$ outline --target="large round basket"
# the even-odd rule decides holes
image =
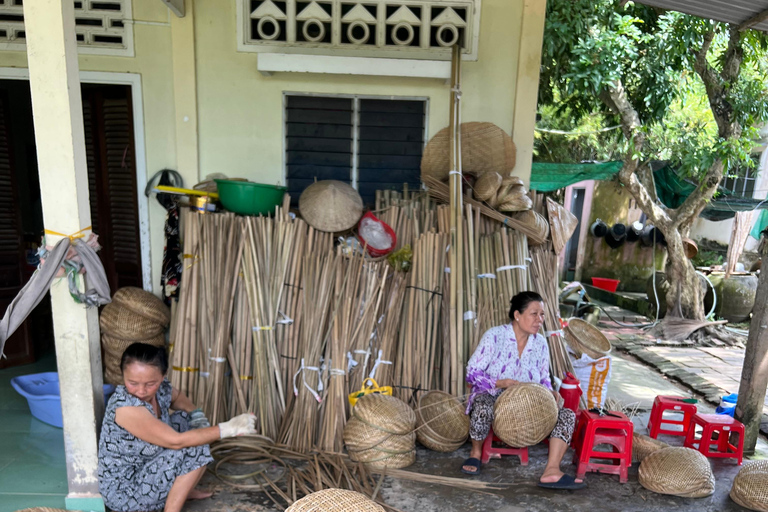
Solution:
[[[105,306],[101,313],[99,320],[99,324],[102,332],[106,333],[118,339],[136,341],[151,338],[158,335],[164,331],[163,325],[135,313],[116,303],[110,303]]]
[[[412,432],[416,425],[416,417],[414,411],[404,402],[396,397],[380,394],[369,394],[358,399],[355,406],[352,410],[352,415],[360,421],[381,431],[390,434],[406,434]]]
[[[639,467],[638,480],[642,486],[654,492],[691,498],[698,498],[713,495],[715,487],[715,481],[710,464],[706,457],[699,452],[690,448],[678,447],[668,447],[657,451],[645,457]]]
[[[632,450],[632,460],[635,462],[641,462],[650,454],[664,448],[669,447],[669,445],[663,442],[642,434],[633,433]]]
[[[376,469],[399,469],[407,467],[413,464],[416,459],[416,454],[415,449],[407,453],[391,455],[385,454],[381,454],[381,456],[364,464],[369,468]]]
[[[469,418],[459,400],[451,394],[440,391],[430,391],[423,394],[419,399],[416,411],[417,423],[417,437],[420,443],[429,449],[440,452],[453,452],[465,443],[469,433]]]
[[[573,347],[577,347],[581,352],[585,353],[593,359],[599,359],[608,355],[611,351],[611,343],[601,331],[589,323],[578,318],[569,318],[567,327],[564,331],[567,343]]]
[[[413,431],[403,434],[391,434],[369,425],[353,417],[347,423],[344,429],[343,436],[344,442],[349,452],[362,452],[368,450],[378,450],[391,455],[406,453],[414,449],[416,435]]]
[[[384,508],[360,493],[352,491],[340,489],[324,489],[310,494],[294,502],[285,512],[384,512]]]
[[[558,418],[558,410],[556,402],[552,393],[541,385],[528,383],[513,386],[504,391],[495,402],[494,409],[493,431],[504,442],[513,447],[526,447],[536,445],[548,436],[554,428]]]
[[[127,347],[134,343],[142,342],[157,347],[164,346],[165,342],[165,335],[162,333],[151,338],[136,341],[134,340],[123,340],[103,333],[101,337],[103,352],[103,361],[105,369],[104,374],[104,379],[106,383],[117,385],[123,384],[123,379],[120,364],[123,353]]]
[[[470,174],[479,175],[485,172],[496,172],[503,176],[508,176],[515,166],[516,151],[513,139],[499,127],[492,123],[482,122],[461,123],[461,154],[462,172]],[[421,162],[421,170],[422,176],[430,176],[442,180],[449,176],[450,168],[450,133],[449,128],[443,128],[426,145]]]
[[[170,311],[163,301],[151,293],[136,287],[122,287],[113,296],[113,302],[127,309],[136,314],[161,325],[167,327],[171,319]]]
[[[514,213],[512,217],[517,221],[525,225],[531,233],[529,236],[529,243],[533,245],[539,245],[544,243],[549,239],[550,231],[549,223],[546,218],[537,212],[531,209]]]
[[[748,462],[742,467],[734,480],[730,495],[733,500],[743,507],[753,510],[764,512],[768,512],[768,460],[761,460]]]
[[[305,189],[299,198],[299,208],[302,218],[310,225],[316,229],[325,232],[338,232],[345,231],[353,227],[361,219],[363,208],[363,201],[358,192],[349,184],[334,180],[325,180],[314,183]]]

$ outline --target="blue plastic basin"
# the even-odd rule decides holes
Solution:
[[[31,413],[34,417],[48,424],[61,428],[63,427],[59,383],[57,372],[46,372],[15,377],[11,379],[11,384],[16,391],[27,399]],[[115,386],[108,384],[104,384],[103,388],[105,404],[110,394],[114,392]]]

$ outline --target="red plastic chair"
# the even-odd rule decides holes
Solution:
[[[483,444],[481,462],[484,464],[488,463],[491,458],[501,458],[502,455],[517,455],[520,459],[521,465],[526,466],[528,465],[528,448],[515,448],[505,445],[502,447],[493,447],[494,442],[504,444],[497,436],[495,436],[491,428],[488,435],[485,439]]]
[[[632,438],[634,427],[632,421],[620,412],[611,411],[606,415],[601,416],[597,413],[589,411],[581,411],[573,443],[575,448],[573,463],[577,465],[576,476],[581,479],[589,472],[598,472],[619,475],[621,483],[626,483],[628,479],[628,469],[631,465],[632,451]],[[613,448],[612,452],[594,450],[597,446],[607,444]],[[592,459],[610,460],[610,463],[592,461]]]
[[[744,424],[726,415],[697,413],[693,416],[691,425],[688,430],[684,446],[696,449],[709,458],[736,458],[739,466],[743,461]],[[730,443],[730,433],[738,433],[738,441],[736,445]],[[696,426],[702,426],[702,437],[696,437]]]
[[[686,436],[690,427],[692,418],[697,412],[697,406],[694,404],[683,402],[683,397],[667,396],[657,396],[654,400],[648,426],[649,436],[655,439],[660,434],[680,436]],[[672,412],[683,414],[682,420],[665,418],[663,416],[666,411],[674,411]],[[663,424],[682,426],[682,430],[672,430],[667,428],[663,428]]]

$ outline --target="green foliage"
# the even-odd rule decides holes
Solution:
[[[700,176],[718,159],[724,161],[727,171],[752,166],[750,155],[757,137],[757,127],[768,118],[768,35],[755,31],[742,31],[740,41],[744,56],[738,79],[731,83],[721,83],[723,89],[722,108],[732,113],[731,120],[742,126],[742,136],[734,138],[721,138],[702,80],[694,70],[695,57],[710,32],[714,35],[707,59],[718,74],[726,59],[730,31],[726,25],[671,11],[663,11],[629,2],[622,8],[617,0],[549,0],[543,50],[539,105],[541,120],[539,127],[560,129],[566,131],[587,131],[618,124],[618,119],[600,99],[600,94],[616,82],[621,82],[647,136],[645,145],[636,156],[643,160],[669,159],[691,177]],[[613,135],[600,135],[578,138],[537,134],[537,159],[552,161],[572,155],[571,162],[583,159],[623,159],[630,146]]]
[[[708,267],[718,265],[722,265],[724,260],[724,256],[720,253],[715,251],[699,251],[696,256],[692,260],[692,262],[695,267]]]

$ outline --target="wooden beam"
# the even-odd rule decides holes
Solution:
[[[177,17],[182,18],[186,15],[185,7],[185,0],[161,0]]]
[[[754,453],[759,432],[768,382],[768,272],[764,270],[760,275],[746,349],[735,413],[735,418],[745,424],[744,454],[750,454]],[[768,262],[768,241],[764,233],[760,252],[763,262]]]
[[[736,28],[740,31],[748,29],[768,19],[768,9],[765,9],[742,23]]]

